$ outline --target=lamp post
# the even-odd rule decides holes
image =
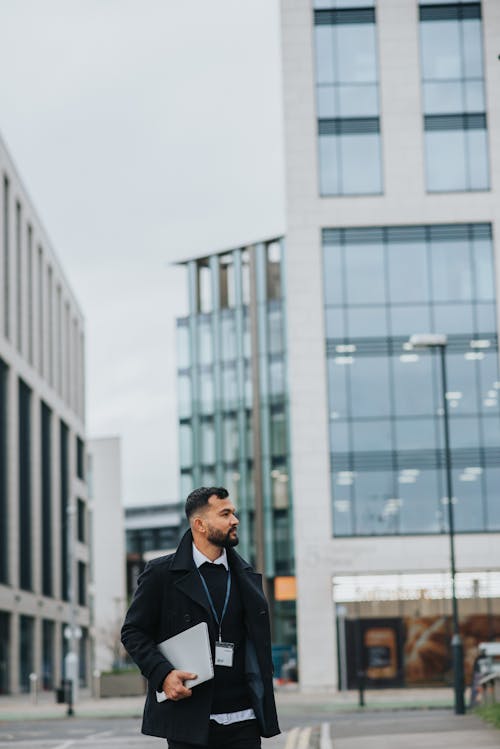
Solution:
[[[413,348],[439,349],[440,360],[443,412],[445,460],[447,496],[450,560],[453,633],[451,645],[452,651],[454,695],[454,704],[455,714],[460,715],[465,714],[464,689],[463,654],[463,646],[459,630],[458,610],[455,579],[456,575],[455,557],[453,497],[449,429],[449,417],[447,395],[446,351],[447,341],[447,336],[443,334],[416,334],[411,336],[410,343]]]

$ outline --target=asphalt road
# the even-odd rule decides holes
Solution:
[[[481,729],[483,725],[475,715],[455,716],[448,710],[411,710],[413,711],[356,712],[336,713],[330,716],[323,713],[281,714],[280,719],[283,735],[263,742],[263,749],[316,749],[319,745],[319,738],[322,726],[333,740],[333,747],[344,739],[381,737],[401,734],[422,735],[422,741],[426,744],[424,733],[434,740],[441,733],[445,738],[446,732]],[[25,722],[13,721],[0,721],[0,749],[125,749],[145,749],[166,748],[165,740],[142,736],[139,732],[141,722],[137,719],[83,718],[76,717],[69,719],[30,721]],[[498,745],[500,748],[500,732],[498,732]]]

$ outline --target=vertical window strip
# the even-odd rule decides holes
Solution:
[[[29,223],[27,226],[27,283],[28,287],[27,291],[28,319],[28,360],[31,365],[34,365],[33,344],[33,328],[34,322],[33,318],[34,302],[33,262],[33,231],[32,227]]]
[[[17,349],[21,354],[23,350],[23,284],[22,241],[21,236],[22,228],[22,210],[20,202],[16,200],[16,222],[15,231],[16,253],[16,334]]]
[[[4,335],[6,339],[10,339],[10,244],[9,240],[10,228],[10,186],[8,177],[4,174],[3,185],[3,289],[4,303],[3,307],[4,325]]]

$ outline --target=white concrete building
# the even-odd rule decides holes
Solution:
[[[302,688],[338,688],[339,680],[336,604],[344,604],[341,614],[359,626],[347,628],[347,679],[354,685],[356,667],[363,666],[374,683],[417,683],[446,677],[449,666],[449,548],[439,367],[429,353],[410,352],[405,345],[411,333],[436,332],[448,334],[447,356],[458,579],[460,622],[471,646],[466,654],[466,675],[477,639],[500,637],[500,435],[498,401],[498,306],[500,237],[500,3],[424,0],[281,0],[287,210],[286,249],[288,364],[296,564],[299,670]],[[435,668],[411,639],[433,628],[440,643]],[[363,663],[356,662],[356,639]]]
[[[124,510],[122,504],[121,469],[121,442],[119,437],[92,438],[88,441],[89,467],[89,492],[91,503],[91,522],[92,532],[91,547],[92,569],[92,629],[94,649],[94,659],[93,668],[102,671],[110,670],[119,662],[122,651],[120,643],[120,632],[127,604],[125,574],[126,568]]]
[[[80,650],[80,683],[87,683],[89,671],[87,580],[89,561],[84,439],[85,435],[84,324],[81,311],[48,238],[4,144],[0,140],[0,186],[2,206],[0,213],[0,694],[29,690],[29,673],[36,673],[43,688],[52,689],[63,676],[63,658],[69,647]]]

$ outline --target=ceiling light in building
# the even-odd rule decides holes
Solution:
[[[499,388],[500,390],[500,381],[496,381],[493,383],[493,387],[498,390]]]
[[[336,511],[341,512],[348,512],[350,509],[350,504],[351,504],[349,500],[336,500],[335,499],[334,504]]]
[[[336,364],[347,365],[351,365],[354,361],[354,357],[350,356],[336,356],[334,360]]]
[[[384,516],[397,514],[402,504],[402,500],[398,498],[391,498],[386,501],[384,505],[383,514]]]
[[[407,351],[409,351],[413,350],[413,345],[409,342],[408,341],[403,344],[403,349]]]
[[[459,400],[463,397],[463,393],[460,391],[448,391],[446,394],[446,399],[449,400],[455,400],[455,401]]]
[[[404,355],[400,355],[399,360],[403,363],[410,363],[415,362],[419,360],[419,356],[416,354],[402,354]]]
[[[353,344],[340,344],[336,346],[336,351],[339,353],[354,353],[356,350],[356,346]]]
[[[330,414],[330,418],[333,420],[335,420],[339,418],[340,416],[339,412],[335,411],[332,411]]]
[[[440,501],[442,505],[447,505],[448,503],[448,497],[442,497]],[[452,500],[452,504],[455,505],[456,505],[458,501],[456,497],[453,497]]]
[[[465,359],[471,361],[480,360],[484,359],[484,353],[482,352],[467,352],[464,356]]]
[[[476,340],[471,340],[470,343],[470,347],[473,348],[480,349],[489,348],[491,344],[489,340],[485,339],[480,339]]]
[[[484,399],[483,403],[485,407],[493,407],[497,405],[498,403],[497,399],[495,398],[487,398],[485,399]]]

